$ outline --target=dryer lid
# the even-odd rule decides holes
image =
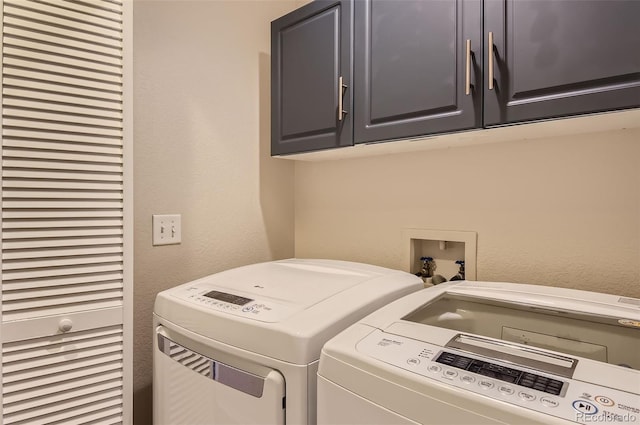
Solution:
[[[332,260],[315,260],[291,259],[251,265],[211,275],[159,293],[153,310],[156,316],[192,332],[247,350],[297,364],[308,363],[318,359],[321,347],[328,339],[366,315],[386,304],[423,287],[423,281],[413,274],[366,264]]]
[[[309,306],[335,295],[366,280],[380,276],[384,270],[376,267],[359,269],[352,264],[323,260],[308,260],[292,259],[281,261],[257,264],[230,270],[216,274],[197,282],[198,285],[220,288],[252,298],[267,298],[273,300],[301,306]]]
[[[362,283],[376,279],[389,273],[388,269],[361,264],[327,260],[309,260],[291,259],[280,261],[256,264],[238,268],[211,275],[166,291],[168,295],[207,308],[210,313],[221,313],[269,323],[283,322],[294,315],[321,303],[336,304],[337,313],[353,308],[341,303],[339,294]]]

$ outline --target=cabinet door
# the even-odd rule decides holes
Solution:
[[[285,154],[352,145],[351,92],[351,44],[352,2],[317,0],[272,22],[272,138],[271,145],[272,155]]]
[[[482,33],[481,1],[475,0],[402,0],[363,0],[355,2],[354,39],[354,73],[355,77],[354,110],[354,142],[359,143],[400,138],[465,129],[481,126],[481,74],[475,60],[481,61]],[[466,48],[468,39],[470,43],[470,53]],[[467,64],[470,68],[467,82]]]
[[[577,1],[573,0],[485,0],[485,27],[487,48],[484,66],[488,81],[493,80],[494,86],[485,85],[485,125],[491,125],[640,106],[640,26],[637,21],[640,16],[640,2],[633,0],[612,1],[604,0]],[[489,46],[490,33],[493,37],[493,46]]]

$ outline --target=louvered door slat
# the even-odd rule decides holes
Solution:
[[[5,96],[3,102],[6,108],[29,110],[36,111],[51,111],[70,116],[79,115],[94,118],[102,118],[119,121],[122,121],[122,113],[118,111],[99,108],[94,108],[82,106],[72,105],[64,103],[45,102],[41,99],[17,98]]]
[[[95,199],[102,200],[107,200],[111,199],[118,200],[122,199],[122,193],[115,191],[86,191],[70,190],[64,191],[54,190],[46,191],[32,190],[6,189],[5,187],[5,193],[6,199],[29,199],[35,202],[39,202],[40,199],[49,199],[72,200],[78,199],[89,200]]]
[[[120,67],[111,63],[109,55],[88,52],[57,45],[50,45],[44,42],[34,41],[12,36],[5,35],[3,39],[3,43],[6,47],[8,52],[13,52],[9,49],[22,50],[29,50],[50,55],[55,55],[57,59],[57,63],[83,63],[85,68],[90,68],[92,64],[100,64],[113,72],[121,71]]]
[[[38,289],[38,297],[52,299],[54,304],[56,299],[64,298],[67,303],[71,300],[76,300],[76,302],[87,299],[93,302],[97,302],[112,299],[122,293],[122,287],[121,283],[113,282],[110,288],[102,282],[98,283],[86,284],[81,287],[75,286],[65,287],[49,288],[45,290]],[[34,296],[33,291],[6,291],[3,295],[3,301],[17,309],[22,305],[23,309],[25,305],[30,308],[29,304],[33,305],[33,303],[21,303],[25,299],[29,300]]]
[[[51,141],[84,144],[96,144],[115,145],[120,146],[121,140],[117,138],[105,136],[101,137],[94,134],[74,133],[58,133],[50,131],[34,129],[16,128],[4,128],[3,134],[5,138],[35,139]]]
[[[113,282],[121,282],[123,275],[118,271],[115,272],[99,273],[100,274],[73,276],[65,276],[49,277],[45,279],[31,280],[19,280],[9,281],[4,285],[7,292],[15,290],[51,288],[59,286],[70,285],[83,285],[101,282],[109,284]]]
[[[7,250],[2,254],[2,260],[8,263],[17,260],[40,259],[52,258],[63,259],[67,257],[72,257],[77,258],[81,256],[93,256],[113,254],[122,252],[122,247],[118,245],[108,245],[104,246],[71,248],[45,249],[40,249],[24,251],[24,250],[11,251]]]
[[[94,1],[90,3],[85,3],[76,1],[60,0],[41,0],[42,2],[50,5],[72,10],[89,15],[93,15],[120,23],[122,22],[122,14],[115,9],[103,7],[109,4],[107,3]]]
[[[5,6],[5,14],[15,14],[19,16],[30,16],[38,20],[43,20],[54,25],[62,25],[70,27],[81,26],[82,30],[92,33],[109,35],[118,38],[122,38],[122,24],[119,22],[65,9],[58,7],[49,5],[41,1],[4,0]]]
[[[33,208],[50,209],[84,209],[105,209],[112,208],[121,209],[123,205],[120,201],[116,200],[112,201],[94,200],[89,199],[71,200],[66,201],[50,200],[46,199],[37,201],[31,200],[14,200],[10,198],[7,198],[3,203],[5,208],[18,209],[29,209]]]
[[[121,373],[113,374],[121,376],[101,381],[99,377],[92,376],[69,385],[56,385],[52,387],[38,387],[36,391],[26,391],[20,394],[20,397],[11,397],[7,396],[5,400],[5,414],[11,414],[23,410],[28,410],[36,408],[44,401],[48,403],[58,403],[68,398],[75,398],[91,392],[101,392],[115,389],[119,390],[122,386],[122,380]]]
[[[94,91],[117,92],[121,91],[121,84],[117,82],[100,82],[102,81],[80,79],[74,76],[62,75],[44,71],[24,69],[10,66],[5,63],[4,74],[5,80],[8,84],[15,79],[29,79],[38,82],[46,81],[50,84],[55,84],[56,88],[62,86],[75,87],[87,90]],[[31,86],[40,88],[44,86]],[[113,100],[119,100],[115,96]]]
[[[3,350],[3,370],[6,375],[28,371],[34,368],[71,361],[75,359],[92,357],[100,354],[100,349],[105,346],[111,346],[114,351],[121,347],[122,337],[121,332],[114,332],[111,328],[109,332],[99,332],[95,334],[91,332],[82,332],[77,337],[75,332],[68,333],[66,337],[58,336],[52,341],[41,340],[39,344],[34,344],[33,341],[28,341],[28,347],[18,343],[12,344],[13,350]],[[73,344],[69,344],[72,340]]]
[[[54,190],[45,191],[35,190],[29,190],[11,189],[5,188],[5,195],[7,199],[30,199],[39,202],[39,199],[59,199],[64,200],[85,199],[100,199],[104,200],[111,199],[122,199],[122,193],[118,191],[88,191],[68,190],[64,191]]]
[[[82,126],[82,129],[76,129],[76,131],[81,130],[87,130],[86,127],[95,127],[100,128],[100,133],[90,132],[93,134],[100,134],[113,135],[114,129],[118,135],[121,128],[121,124],[120,120],[104,119],[71,114],[64,114],[36,111],[31,109],[27,110],[19,108],[12,108],[5,105],[5,116],[7,121],[7,125],[24,126],[25,119],[30,123],[36,120],[47,123],[56,123],[59,129],[61,125],[68,126]],[[51,129],[55,127],[47,127]]]
[[[47,396],[55,396],[67,391],[77,390],[81,391],[86,387],[96,384],[105,385],[101,388],[107,388],[116,383],[122,384],[123,375],[121,370],[116,369],[109,372],[83,376],[75,380],[57,382],[47,385],[36,385],[31,388],[24,389],[20,391],[12,391],[10,387],[5,393],[4,401],[6,406],[13,407],[16,403],[28,401]]]
[[[5,1],[4,6],[5,18],[12,17],[25,21],[27,27],[33,23],[46,25],[49,32],[65,34],[74,34],[76,38],[81,38],[84,36],[98,40],[100,43],[117,47],[122,44],[121,34],[117,31],[102,28],[98,30],[90,24],[70,20],[60,16],[49,16],[40,12],[27,9],[22,9],[10,4]],[[63,31],[56,32],[58,27]],[[49,25],[46,21],[48,21],[54,25]]]
[[[72,49],[87,52],[91,52],[86,59],[94,59],[103,55],[114,56],[116,57],[120,55],[120,49],[117,45],[113,47],[95,43],[91,43],[84,40],[66,37],[62,37],[57,34],[46,33],[39,31],[34,31],[35,28],[13,26],[5,22],[5,34],[11,37],[20,38],[30,41],[34,43],[45,44],[52,46],[59,46],[65,49]]]
[[[130,71],[125,72],[124,56],[126,48],[124,22],[131,22],[121,1],[109,0],[3,0],[2,51],[2,218],[0,243],[2,263],[1,311],[2,321],[2,423],[7,424],[40,423],[55,424],[120,423],[129,416],[125,412],[125,398],[124,313],[126,247],[125,182],[125,118],[123,88]],[[62,318],[77,319],[70,332],[62,333],[57,329]]]
[[[70,94],[75,96],[94,97],[105,100],[116,101],[120,100],[118,89],[119,84],[105,84],[97,83],[95,87],[87,83],[87,80],[79,78],[71,79],[68,77],[52,74],[47,79],[45,75],[39,74],[34,71],[22,70],[5,65],[4,71],[3,86],[10,88],[21,87],[27,90],[36,91],[45,91],[63,94]],[[87,61],[75,64],[71,59],[65,59],[65,63],[69,66],[80,67],[84,66],[89,69],[99,63]],[[120,69],[109,69],[112,73],[117,73]],[[11,47],[5,47],[5,52],[9,51]],[[35,48],[36,46],[27,47],[26,45],[22,48]],[[52,53],[49,53],[50,60]]]
[[[89,247],[93,247],[101,245],[118,245],[123,243],[123,238],[106,236],[101,238],[96,237],[88,238],[47,239],[43,240],[26,240],[6,241],[2,243],[2,250],[8,250],[54,248],[62,247],[66,248],[71,247],[81,247],[85,246]]]
[[[37,379],[44,377],[47,378],[39,383],[54,382],[58,380],[58,373],[60,378],[75,374],[78,376],[88,376],[82,371],[86,371],[90,367],[92,371],[113,370],[114,365],[112,362],[121,361],[122,357],[122,352],[115,347],[109,345],[92,350],[91,356],[80,356],[65,362],[64,359],[51,359],[58,361],[48,364],[44,364],[41,369],[35,370],[13,368],[13,372],[6,372],[3,381],[3,386],[12,387],[8,384],[21,383],[29,383],[29,385],[38,385]],[[100,349],[106,347],[105,351]]]
[[[5,261],[2,267],[2,271],[43,268],[60,267],[74,265],[97,264],[123,262],[123,256],[119,253],[111,255],[87,255],[63,258],[58,257],[46,258],[48,257],[43,257],[33,260],[25,260]],[[42,291],[43,295],[47,290],[43,289]]]
[[[122,42],[118,39],[114,39],[98,35],[85,32],[81,32],[71,28],[57,27],[53,27],[50,25],[42,24],[35,20],[22,16],[10,16],[5,16],[4,23],[6,28],[16,28],[25,30],[37,31],[46,34],[50,34],[71,40],[81,40],[98,45],[106,46],[116,49],[122,48]]]
[[[52,179],[76,181],[77,180],[115,182],[122,182],[122,174],[120,171],[116,172],[99,172],[83,170],[49,170],[45,168],[41,169],[33,169],[25,170],[20,167],[9,168],[6,164],[3,171],[3,176],[6,178],[21,179]]]
[[[4,84],[3,91],[4,98],[19,99],[24,99],[42,102],[38,107],[44,107],[48,104],[53,103],[58,103],[82,106],[99,110],[101,109],[111,111],[115,111],[121,115],[120,109],[121,104],[120,100],[107,100],[89,97],[86,98],[70,95],[64,92],[48,92],[33,90],[28,87],[9,87]],[[120,139],[117,143],[121,143]]]
[[[18,220],[5,220],[2,224],[2,229],[26,229],[49,228],[65,228],[72,227],[77,228],[86,227],[90,228],[97,227],[121,227],[123,223],[122,219],[116,218],[103,218],[97,219],[75,218],[72,220],[61,219],[53,220],[42,220],[30,221],[26,219]]]
[[[82,71],[91,71],[100,72],[113,75],[120,77],[122,76],[122,69],[120,66],[103,62],[97,62],[86,60],[82,56],[76,57],[62,57],[44,50],[39,51],[35,50],[26,54],[24,49],[19,46],[6,45],[3,49],[3,53],[7,57],[38,61],[45,63],[51,63],[55,65],[68,67],[78,69]]]
[[[37,118],[32,119],[22,118],[18,116],[4,115],[3,122],[3,126],[17,128],[27,128],[31,130],[41,130],[61,132],[72,133],[78,133],[87,135],[113,137],[117,138],[122,136],[121,128],[115,127],[98,127],[90,125],[75,123],[38,121]],[[70,89],[72,92],[74,89]]]
[[[45,219],[76,218],[108,218],[117,217],[122,218],[122,214],[118,209],[104,210],[49,210],[44,209],[40,210],[15,210],[3,211],[2,218],[5,219]]]
[[[110,155],[113,156],[122,157],[122,147],[115,145],[82,144],[60,141],[13,139],[6,137],[2,144],[7,148],[18,148],[34,150],[51,151],[76,153],[80,148],[85,153]]]
[[[108,263],[106,264],[99,264],[81,265],[58,267],[48,270],[28,269],[8,270],[4,272],[6,281],[22,279],[34,279],[46,277],[53,277],[84,274],[95,273],[111,272],[119,270],[121,267],[121,263]],[[7,311],[11,308],[7,305],[3,311]]]
[[[57,66],[58,72],[46,69],[42,63],[39,67],[37,62],[29,62],[16,58],[12,61],[8,61],[4,63],[5,77],[31,79],[37,81],[46,81],[64,86],[64,85],[77,86],[95,90],[114,91],[118,91],[121,87],[122,83],[120,76],[110,76],[109,74],[84,71],[86,77],[73,75],[73,69],[61,66]],[[18,66],[12,65],[14,62]]]
[[[121,190],[122,186],[118,182],[112,183],[80,181],[69,182],[65,181],[43,180],[19,180],[7,179],[2,183],[2,187],[9,191],[36,189],[50,189],[54,190],[59,189],[63,189],[79,191],[96,191],[111,192]],[[58,223],[45,223],[56,228]],[[44,223],[33,224],[39,227],[43,227]],[[5,224],[4,228],[8,228]]]
[[[85,404],[83,398],[74,401],[76,402],[65,406],[64,410],[55,410],[51,413],[45,413],[45,411],[28,411],[23,415],[18,416],[26,419],[16,419],[16,416],[9,416],[5,418],[5,424],[9,425],[25,423],[21,421],[28,421],[31,423],[42,423],[43,417],[46,417],[46,423],[51,424],[56,423],[55,420],[65,424],[70,423],[70,420],[76,418],[84,422],[86,417],[94,417],[97,412],[111,408],[116,408],[122,405],[122,396],[117,397],[102,397],[101,401]]]
[[[22,168],[50,170],[77,171],[84,172],[97,173],[97,172],[118,174],[122,173],[122,168],[121,164],[115,164],[93,163],[89,164],[72,162],[38,160],[36,159],[26,159],[9,157],[2,160],[2,164],[3,168]]]
[[[8,376],[2,382],[4,388],[7,394],[11,394],[15,392],[27,391],[40,386],[60,382],[72,382],[92,376],[106,374],[122,370],[122,353],[117,351],[112,353],[107,353],[101,358],[92,357],[79,359],[71,364],[66,364],[56,365],[46,371],[45,375],[39,374],[35,371],[27,374],[16,374]]]
[[[4,151],[5,161],[16,159],[54,161],[76,162],[102,164],[118,164],[117,170],[121,170],[122,159],[122,155],[108,155],[96,153],[80,152],[59,152],[47,150],[39,150],[5,147]]]
[[[84,294],[75,296],[71,295],[66,295],[63,300],[53,297],[42,297],[38,296],[40,304],[33,302],[6,302],[6,310],[4,313],[8,320],[26,320],[34,318],[34,309],[39,309],[42,315],[63,315],[78,311],[112,308],[120,306],[119,300],[122,296],[123,291],[119,291],[105,291],[101,292],[97,291],[94,293],[88,292]],[[48,306],[42,308],[42,303],[46,301],[50,302]]]
[[[93,394],[92,393],[82,396],[74,398],[65,398],[64,402],[44,404],[39,405],[37,409],[21,409],[14,413],[4,414],[4,423],[8,425],[28,421],[32,423],[40,423],[45,417],[47,421],[54,420],[71,416],[78,416],[84,413],[89,413],[108,406],[122,405],[122,392],[119,388]]]
[[[14,57],[7,57],[4,63],[5,69],[9,70],[14,69],[20,69],[27,71],[42,73],[50,73],[52,78],[57,76],[66,77],[73,76],[78,80],[71,83],[75,85],[88,85],[93,82],[104,84],[105,89],[112,90],[122,86],[122,76],[109,73],[100,72],[90,69],[84,70],[77,67],[71,67],[63,65],[58,65],[40,61],[31,58],[28,60],[24,58]]]

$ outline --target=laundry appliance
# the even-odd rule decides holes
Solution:
[[[413,293],[374,312],[327,342],[322,351],[318,374],[318,424],[395,424],[532,424],[605,423],[640,424],[640,299],[553,287],[507,283],[457,281],[449,282]]]
[[[394,300],[424,287],[421,279],[408,273],[375,266],[343,261],[291,259],[246,266],[211,275],[162,292],[157,295],[154,308],[153,369],[153,415],[155,424],[177,425],[222,424],[315,424],[316,374],[321,347],[328,339],[366,315]]]

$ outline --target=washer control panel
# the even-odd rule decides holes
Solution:
[[[204,308],[216,311],[265,322],[276,322],[280,321],[285,317],[291,314],[295,310],[290,306],[285,304],[269,301],[251,298],[246,296],[237,294],[221,289],[204,288],[200,286],[195,285],[181,288],[173,294],[173,295],[190,303],[194,303]]]
[[[533,389],[553,395],[561,395],[565,383],[561,380],[547,377],[536,373],[527,372],[511,367],[504,366],[499,364],[453,353],[454,352],[443,351],[436,357],[435,362],[477,374],[495,379],[526,388]]]
[[[441,347],[416,340],[376,330],[359,342],[356,347],[359,352],[389,364],[446,384],[518,406],[578,423],[613,423],[640,424],[640,394],[634,394],[553,375],[524,367],[491,359],[454,349]]]

